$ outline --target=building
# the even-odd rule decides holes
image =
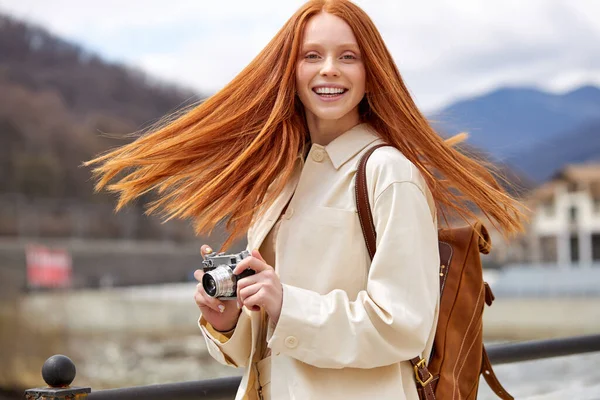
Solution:
[[[494,229],[490,220],[485,223],[490,232],[493,248],[491,254],[483,258],[488,266],[534,264],[550,266],[600,266],[600,163],[567,165],[555,174],[552,178],[529,193],[524,202],[528,209],[529,223],[524,234],[506,241],[498,231]]]
[[[563,265],[574,264],[584,266],[600,261],[600,163],[591,164],[569,165],[560,170],[553,178],[536,189],[529,198],[528,203],[533,212],[528,234],[530,261],[536,263],[549,263]]]

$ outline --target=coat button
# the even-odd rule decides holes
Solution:
[[[319,163],[323,161],[325,157],[324,151],[319,149],[315,149],[312,153],[311,156],[314,161],[319,162]]]
[[[298,339],[294,336],[287,336],[285,340],[285,346],[291,349],[297,347],[298,343]]]

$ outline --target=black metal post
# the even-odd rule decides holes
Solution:
[[[491,345],[486,347],[489,358],[493,365],[555,357],[594,352],[600,352],[600,335],[587,335],[574,337],[512,343]]]
[[[234,398],[241,379],[239,376],[230,377],[198,381],[194,381],[152,385],[95,391],[88,396],[87,400],[120,400],[127,399],[160,400],[197,400],[201,399],[220,400],[230,400]]]
[[[25,398],[28,400],[75,400],[86,399],[88,394],[91,392],[91,388],[83,387],[71,387],[70,385],[74,380],[76,373],[76,369],[74,363],[67,357],[63,355],[54,355],[46,360],[42,368],[42,376],[48,387],[29,389],[25,391]]]
[[[200,399],[221,400],[232,399],[235,395],[241,378],[239,376],[198,381],[142,386],[97,391],[92,393],[90,388],[69,387],[75,376],[75,366],[68,357],[58,355],[49,358],[44,364],[42,371],[43,378],[50,387],[31,389],[25,392],[27,400],[37,399],[42,400],[77,400],[81,399],[92,400],[109,400],[132,399],[155,400],[193,400]],[[491,361],[494,365],[554,357],[595,352],[600,352],[600,335],[590,335],[575,337],[515,343],[506,343],[487,346],[487,352]]]

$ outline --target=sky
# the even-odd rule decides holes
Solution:
[[[502,86],[529,86],[556,93],[568,91],[585,84],[600,85],[600,0],[356,0],[358,4],[369,14],[380,31],[418,105],[426,112],[432,112],[458,100],[486,93]],[[127,0],[0,0],[0,11],[38,24],[68,40],[74,42],[112,62],[119,62],[141,69],[157,79],[193,89],[206,96],[220,89],[251,61],[303,2],[298,0]]]

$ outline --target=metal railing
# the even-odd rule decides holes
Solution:
[[[25,397],[29,400],[39,399],[52,400],[66,399],[73,400],[114,400],[133,399],[156,400],[222,400],[234,398],[240,381],[241,377],[231,377],[197,381],[142,386],[102,390],[92,392],[90,387],[70,387],[75,377],[75,366],[67,356],[56,355],[49,358],[44,364],[42,371],[42,376],[48,387],[25,390]],[[504,344],[498,344],[486,346],[488,355],[492,363],[496,365],[593,352],[600,352],[600,334],[594,335]]]

